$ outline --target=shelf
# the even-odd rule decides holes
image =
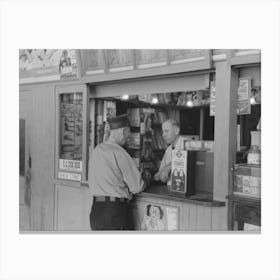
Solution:
[[[164,103],[152,104],[145,102],[137,100],[123,100],[122,102],[127,104],[130,108],[140,107],[145,108],[164,108],[182,110],[191,110],[195,109],[208,108],[210,105],[210,103],[204,104],[197,106],[189,107],[181,105],[165,104]]]
[[[261,198],[252,197],[243,195],[232,194],[234,195],[228,195],[227,197],[230,201],[244,203],[244,204],[259,205],[261,204]]]
[[[209,103],[207,104],[205,104],[197,106],[189,107],[181,105],[162,104],[151,105],[152,108],[165,108],[181,110],[191,110],[196,109],[207,108],[211,105]]]
[[[240,167],[241,166],[248,167],[261,168],[261,164],[257,165],[258,164],[253,164],[241,163],[237,163],[234,165]]]
[[[141,150],[141,147],[137,148],[136,147],[134,148],[128,147],[124,147],[126,150],[137,151]]]

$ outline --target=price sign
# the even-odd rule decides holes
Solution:
[[[81,181],[81,174],[72,173],[60,172],[58,174],[58,178],[68,180],[77,181]]]
[[[59,162],[59,168],[65,170],[73,171],[77,171],[82,172],[82,161],[68,160],[64,159],[60,159]]]

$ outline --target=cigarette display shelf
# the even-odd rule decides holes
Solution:
[[[128,105],[126,106],[129,108],[151,108],[160,109],[160,108],[164,109],[183,110],[188,110],[199,109],[208,108],[210,104],[210,103],[203,104],[199,105],[188,106],[184,105],[180,105],[163,103],[152,104],[150,103],[138,100],[126,100],[121,102]]]
[[[245,230],[248,228],[253,227],[253,230],[260,229],[261,227],[261,199],[248,196],[238,195],[233,194],[228,196],[229,208],[229,230]]]

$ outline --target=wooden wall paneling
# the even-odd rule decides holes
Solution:
[[[214,189],[213,198],[217,200],[226,201],[226,197],[228,194],[228,190],[232,184],[232,175],[231,168],[235,162],[236,154],[236,143],[237,125],[236,102],[237,97],[238,75],[237,70],[231,68],[230,62],[224,61],[216,63],[216,103],[215,126],[214,165]],[[214,211],[212,219],[213,227],[216,227],[219,222],[220,218],[226,216],[227,207],[222,208],[226,212],[221,215],[220,211]],[[223,227],[226,226],[226,220],[224,220],[225,224]],[[215,215],[219,213],[216,217]]]
[[[189,224],[188,226],[188,230],[193,231],[195,231],[197,227],[197,205],[195,204],[189,204],[189,216],[188,220]]]
[[[141,78],[154,77],[161,75],[166,75],[183,73],[203,70],[208,69],[206,70],[211,70],[210,59],[209,62],[205,61],[197,61],[193,63],[182,63],[180,64],[163,66],[144,69],[140,69],[128,71],[114,72],[104,74],[88,75],[82,77],[81,82],[84,83],[95,83],[108,82],[122,80]]]
[[[228,230],[227,221],[228,214],[227,211],[227,205],[224,207],[213,207],[212,210],[212,228],[210,228],[214,231],[224,231]]]
[[[83,70],[85,70],[82,64],[81,50],[77,50],[76,48],[75,52],[76,52],[77,65],[77,69],[78,73],[77,74],[77,78],[80,80],[82,76],[86,75],[85,74],[85,71]]]
[[[69,231],[86,231],[90,230],[88,207],[84,207],[89,204],[88,197],[89,197],[87,188],[82,188],[72,187],[66,186],[56,185],[56,230]]]
[[[182,203],[181,206],[181,211],[180,216],[181,214],[180,221],[180,230],[183,231],[188,231],[190,228],[190,221],[189,223],[190,215],[190,204],[186,203]]]
[[[109,64],[108,59],[107,50],[103,50],[102,53],[103,51],[104,63],[104,68],[105,74],[108,74],[109,70]]]
[[[209,87],[209,74],[203,74],[199,75],[193,75],[182,77],[176,77],[162,78],[132,81],[114,83],[102,84],[97,84],[95,87],[95,98],[120,96],[124,94],[131,94],[138,95],[150,93],[162,93],[167,92],[200,90],[205,89]]]
[[[146,206],[146,202],[140,201],[136,201],[138,202],[133,205],[133,209],[134,225],[136,230],[141,230],[141,224],[146,211],[145,212]]]
[[[170,50],[168,49],[166,50],[167,54],[166,56],[167,58],[167,65],[170,65],[171,63],[171,57]]]
[[[234,65],[241,65],[259,63],[261,62],[261,54],[260,50],[251,50],[251,54],[252,53],[251,55],[249,50],[247,55],[239,55],[237,56],[235,52],[235,54],[231,59],[231,64]]]
[[[32,112],[30,132],[30,140],[32,164],[31,171],[32,180],[31,195],[32,230],[52,230],[54,226],[53,216],[54,206],[54,187],[53,183],[54,173],[54,117],[55,114],[54,109],[54,92],[52,86],[40,86],[32,89]]]
[[[32,99],[32,91],[27,87],[19,87],[19,118],[25,120],[25,130],[20,132],[24,134],[25,141],[24,146],[24,172],[19,177],[19,229],[22,230],[27,231],[31,229],[31,219],[29,194],[30,194],[29,189],[31,186],[26,179],[28,172],[29,167],[28,166],[28,160],[30,152],[30,137],[29,133],[30,125],[31,108],[32,103],[30,102]]]
[[[203,206],[201,205],[197,205],[197,213],[196,230],[199,231],[210,231],[212,228],[212,207]]]

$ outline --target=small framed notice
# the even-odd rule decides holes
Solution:
[[[61,179],[76,181],[81,181],[81,174],[74,173],[60,172],[58,174],[58,178]]]
[[[78,161],[65,159],[60,159],[59,162],[59,168],[65,170],[71,171],[82,172],[82,161]]]

